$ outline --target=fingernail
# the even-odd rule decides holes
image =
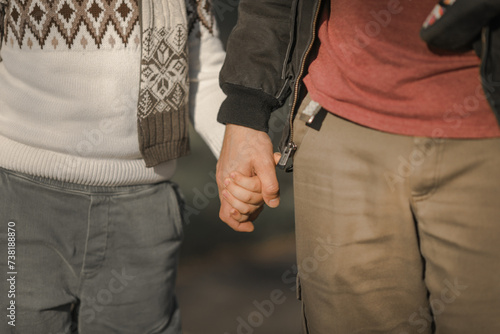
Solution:
[[[222,191],[222,196],[226,199],[228,199],[228,192],[225,190]]]
[[[231,182],[229,178],[226,178],[224,181],[225,186],[228,186],[230,183]]]
[[[233,179],[234,180],[236,176],[236,175],[234,172],[230,174],[231,179]]]
[[[269,203],[272,208],[273,206],[273,208],[278,206],[279,204],[279,199],[274,199],[270,200],[270,203]]]
[[[236,208],[235,210],[234,208],[230,210],[230,214],[233,215],[235,215],[237,213]]]

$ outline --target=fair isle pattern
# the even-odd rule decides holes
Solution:
[[[141,87],[146,87],[140,91],[139,102],[139,117],[144,118],[153,113],[160,113],[174,111],[184,111],[187,106],[188,91],[189,87],[188,76],[187,33],[186,27],[181,24],[171,29],[164,28],[160,29],[145,29],[143,36],[143,55],[141,77]]]
[[[4,39],[7,45],[12,47],[16,45],[24,49],[42,49],[46,50],[77,49],[81,50],[125,47],[131,43],[137,48],[140,44],[139,9],[137,0],[9,0],[5,20],[6,31]]]
[[[188,103],[189,90],[188,67],[188,34],[195,38],[201,38],[204,30],[213,34],[213,19],[209,12],[205,18],[201,17],[205,10],[210,10],[209,0],[196,0],[194,8],[192,0],[144,0],[142,18],[143,33],[142,38],[142,50],[141,75],[138,110],[138,122],[139,146],[147,167],[152,167],[164,161],[180,157],[189,153],[188,123]],[[159,13],[166,11],[170,14],[170,22],[165,22],[161,19],[155,19]],[[206,29],[200,29],[204,24]]]
[[[5,27],[5,23],[4,19],[5,17],[5,13],[7,6],[8,5],[7,0],[0,0],[0,50],[1,48],[3,43]],[[0,57],[0,61],[2,61],[1,55]]]
[[[187,41],[189,34],[195,31],[195,26],[199,22],[207,29],[209,33],[213,34],[214,17],[211,11],[211,0],[186,0],[186,7],[188,22],[187,31],[185,26],[180,24],[170,30],[149,28],[144,30],[143,39],[143,56],[141,76],[141,87],[147,87],[140,92],[139,101],[139,117],[144,118],[153,113],[169,112],[173,110],[185,110],[187,106],[187,100],[189,95]]]
[[[188,28],[190,33],[194,29],[195,25],[198,21],[208,30],[210,34],[213,34],[213,28],[215,19],[212,13],[212,7],[211,0],[187,0],[186,4],[188,15]]]

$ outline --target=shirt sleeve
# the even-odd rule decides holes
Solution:
[[[225,97],[218,83],[219,74],[225,57],[225,53],[222,43],[218,37],[218,31],[214,20],[212,25],[209,30],[201,21],[197,23],[190,35],[189,44],[190,110],[190,118],[195,130],[202,138],[211,150],[214,155],[218,158],[221,150],[225,127],[224,125],[217,122],[217,114],[221,104]]]

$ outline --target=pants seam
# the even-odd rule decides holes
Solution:
[[[417,202],[421,202],[428,199],[433,196],[436,192],[438,188],[438,184],[441,178],[441,173],[442,163],[444,152],[444,145],[445,141],[443,139],[436,149],[436,154],[437,156],[436,161],[435,172],[433,176],[432,183],[432,189],[425,193],[420,194],[416,194],[411,190],[411,197],[415,203]]]
[[[82,295],[81,294],[83,287],[84,273],[88,247],[90,232],[91,216],[91,212],[93,200],[93,196],[90,196],[90,201],[87,214],[87,232],[84,251],[83,255],[82,266],[80,272],[80,278],[78,286],[78,295]]]

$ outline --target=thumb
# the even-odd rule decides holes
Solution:
[[[281,153],[277,152],[274,153],[274,157],[275,165],[277,165],[278,164],[280,159],[281,159]]]
[[[261,182],[262,191],[262,195],[265,202],[269,207],[274,208],[278,206],[280,198],[279,193],[279,184],[277,179],[275,165],[273,161],[270,158],[269,161],[260,163],[255,165],[254,168],[256,174],[259,178]]]

